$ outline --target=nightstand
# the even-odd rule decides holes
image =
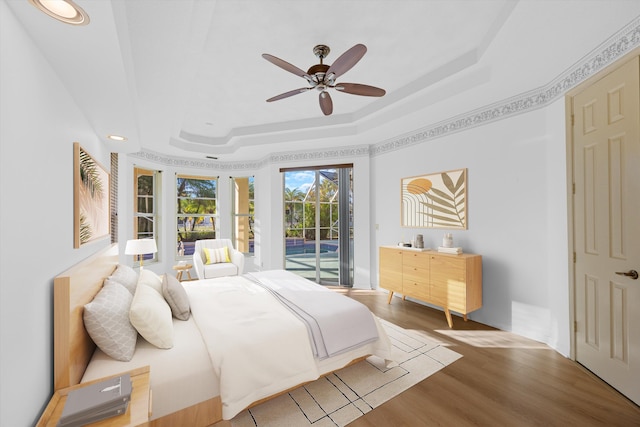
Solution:
[[[186,272],[189,280],[193,280],[190,274],[190,269],[194,266],[191,264],[179,264],[173,266],[173,269],[177,271],[176,278],[180,281],[184,280],[182,278],[184,272]]]
[[[126,413],[122,415],[116,416],[87,425],[94,427],[128,427],[141,426],[145,427],[149,426],[149,419],[151,415],[150,372],[149,365],[129,371],[132,382],[132,390],[131,399]],[[35,427],[55,427],[62,413],[69,391],[83,387],[89,384],[101,381],[109,377],[103,378],[69,387],[56,391],[53,395],[40,419]],[[114,377],[122,374],[122,373],[111,376]]]

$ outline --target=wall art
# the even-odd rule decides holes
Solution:
[[[430,228],[467,229],[467,168],[406,178],[401,179],[401,223],[402,227]]]
[[[101,165],[85,150],[78,143],[74,143],[74,248],[78,248],[87,243],[110,235],[109,194],[110,176],[106,169]]]

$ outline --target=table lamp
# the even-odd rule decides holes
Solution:
[[[157,253],[157,248],[156,243],[154,239],[135,239],[131,240],[128,240],[126,244],[125,251],[125,255],[137,255],[140,263],[140,269],[143,270],[143,259],[142,255],[152,253]]]

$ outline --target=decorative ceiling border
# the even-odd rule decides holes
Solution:
[[[200,169],[220,171],[247,170],[256,170],[261,168],[266,165],[267,161],[266,159],[256,161],[244,162],[226,162],[211,160],[204,160],[170,156],[149,151],[142,151],[134,153],[129,153],[128,156],[141,159],[170,167],[182,167],[192,169]]]
[[[496,102],[405,134],[401,136],[370,145],[344,148],[340,147],[320,150],[274,153],[260,160],[245,162],[231,162],[213,161],[168,156],[146,151],[128,155],[168,166],[226,171],[235,170],[257,170],[271,163],[342,158],[368,155],[372,157],[420,143],[538,109],[548,105],[563,96],[566,92],[631,51],[640,46],[640,15],[619,31],[545,86]]]
[[[483,125],[544,107],[563,96],[566,92],[623,56],[640,45],[640,15],[609,39],[604,42],[548,84],[541,87],[453,117],[406,134],[372,145],[371,150],[371,157],[407,147],[412,145]]]
[[[312,160],[323,160],[341,158],[350,158],[370,155],[370,145],[362,145],[360,146],[333,148],[322,150],[316,150],[280,153],[270,154],[269,159],[270,163],[278,163],[294,161],[298,162]]]
[[[163,165],[170,167],[181,167],[193,169],[200,169],[220,171],[249,170],[257,170],[269,164],[288,162],[296,162],[316,160],[322,160],[359,157],[370,155],[370,145],[361,145],[350,147],[330,148],[322,150],[315,150],[274,153],[261,160],[250,162],[226,162],[211,160],[204,160],[169,156],[149,151],[142,151],[134,153],[129,153],[128,156]]]

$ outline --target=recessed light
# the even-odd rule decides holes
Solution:
[[[126,137],[118,135],[107,135],[107,138],[116,141],[126,141],[127,139]]]
[[[60,21],[73,25],[87,25],[90,21],[89,17],[83,9],[70,0],[29,0],[29,2],[41,11],[50,16]]]

